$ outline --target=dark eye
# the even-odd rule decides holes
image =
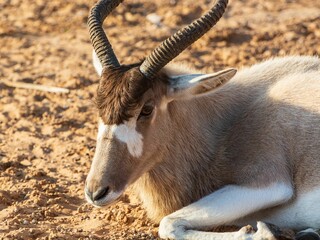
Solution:
[[[147,117],[151,115],[153,111],[154,107],[155,106],[147,104],[145,105],[144,105],[140,113],[139,118],[143,117]]]

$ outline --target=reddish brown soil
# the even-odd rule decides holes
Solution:
[[[95,1],[29,0],[1,0],[0,5],[1,12],[0,17],[0,239],[157,239],[157,226],[149,221],[139,203],[128,191],[119,203],[104,209],[92,208],[83,200],[83,187],[95,147],[95,137],[97,129],[97,116],[93,101],[98,79],[91,63],[91,47],[86,26],[87,13]],[[176,62],[187,62],[204,71],[212,71],[227,67],[239,67],[252,64],[271,57],[292,54],[320,55],[320,1],[308,0],[274,0],[262,1],[256,0],[238,1],[232,0],[224,19],[216,27],[177,58]],[[117,55],[123,63],[131,63],[140,59],[152,50],[159,42],[185,24],[197,17],[213,3],[207,0],[165,0],[161,1],[133,0],[124,3],[108,19],[105,25]],[[24,82],[69,88],[71,93],[65,94],[50,93],[9,87],[2,83],[3,80],[14,82]],[[149,13],[155,13],[162,17],[160,28],[146,19]]]

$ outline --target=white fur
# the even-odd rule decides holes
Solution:
[[[312,233],[317,231],[311,228],[309,228],[304,230],[303,230],[298,233]]]
[[[102,74],[103,67],[102,66],[94,50],[93,49],[92,54],[93,64],[95,69],[99,76],[103,75]]]
[[[111,125],[105,125],[100,119],[99,123],[97,139],[100,140],[102,139],[104,135],[108,134],[110,130],[113,137],[114,136],[120,141],[126,144],[129,152],[132,156],[136,157],[140,157],[142,155],[143,147],[143,137],[140,133],[136,131],[136,119],[132,117],[129,121],[125,121],[124,124],[116,125],[117,124]]]
[[[299,194],[298,198],[292,203],[288,205],[284,206],[280,209],[276,209],[276,211],[271,211],[269,216],[262,220],[266,222],[271,222],[276,225],[280,227],[284,226],[290,228],[300,230],[310,228],[318,229],[320,225],[320,220],[319,216],[320,210],[320,188],[308,192]]]
[[[287,184],[281,183],[276,183],[276,184],[263,188],[253,188],[230,185],[218,190],[194,203],[187,206],[167,216],[161,221],[159,229],[159,234],[161,238],[166,238],[185,239],[186,229],[192,229],[217,226],[228,223],[232,223],[236,220],[249,214],[270,207],[275,206],[288,201],[293,196],[293,188]],[[201,233],[193,230],[191,239],[198,239],[197,235],[198,233],[200,238]]]
[[[190,240],[263,240],[274,240],[275,238],[273,234],[265,223],[261,222],[257,222],[257,230],[256,232],[252,232],[250,228],[246,227],[242,227],[239,231],[235,232],[202,232],[194,230],[185,229],[185,230],[181,238],[177,238],[179,239]]]
[[[112,129],[113,134],[117,137],[117,139],[127,144],[127,147],[130,154],[135,157],[139,157],[142,155],[143,147],[143,140],[142,142],[143,137],[141,134],[136,131],[136,119],[132,118],[128,121],[125,121],[124,124],[117,125],[113,125],[111,129]]]
[[[101,140],[103,138],[104,134],[106,134],[107,133],[109,128],[110,128],[109,126],[105,125],[101,119],[99,119],[98,132],[97,136],[97,140]]]

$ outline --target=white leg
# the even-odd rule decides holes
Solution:
[[[216,233],[214,232],[205,232],[193,230],[185,230],[184,235],[180,237],[176,237],[173,239],[194,240],[263,240],[273,240],[277,239],[270,230],[267,225],[261,222],[257,222],[257,232],[253,232],[251,228],[248,226],[241,228],[239,231],[235,232]]]
[[[230,185],[218,190],[194,203],[187,206],[165,217],[160,223],[159,230],[159,234],[161,238],[180,239],[216,239],[215,235],[220,233],[209,233],[197,231],[195,229],[202,229],[208,227],[212,227],[227,224],[231,224],[236,220],[247,215],[263,209],[281,204],[289,200],[293,194],[293,190],[290,185],[282,183],[278,183],[276,184],[262,188],[252,188]],[[235,237],[238,232],[234,233],[229,233],[231,236],[224,235],[230,239]],[[223,236],[220,234],[219,239]]]
[[[205,232],[190,230],[186,230],[185,233],[181,239],[188,240],[274,240],[278,239],[278,236],[273,233],[264,222],[257,222],[257,232],[253,232],[253,230],[248,226],[241,228],[239,231],[235,232],[216,233],[212,232]],[[284,238],[287,239],[293,239],[292,236],[289,238]],[[175,239],[179,239],[181,238],[177,238]]]

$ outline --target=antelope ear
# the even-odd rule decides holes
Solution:
[[[208,93],[220,87],[230,80],[236,73],[238,70],[231,68],[214,73],[210,74],[195,74],[174,76],[170,77],[169,81],[168,92],[168,97],[173,100],[179,98],[189,98],[198,95]]]

